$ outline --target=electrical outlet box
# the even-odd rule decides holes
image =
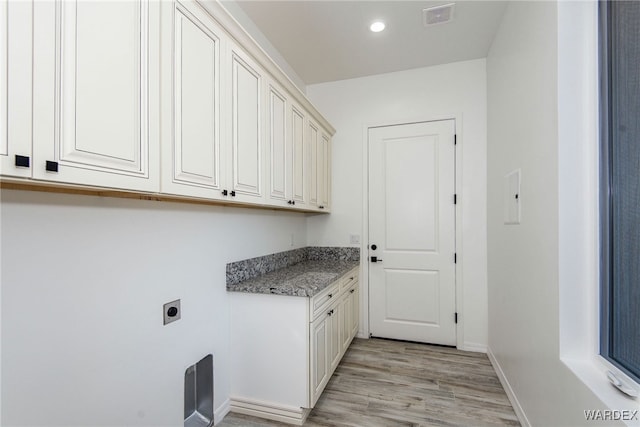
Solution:
[[[180,319],[181,317],[181,312],[180,299],[167,303],[163,305],[163,315],[164,325],[171,323]]]
[[[356,234],[351,234],[350,237],[350,244],[360,244],[360,235]]]
[[[503,207],[504,205],[504,224],[515,225],[520,224],[521,218],[521,201],[520,186],[521,182],[520,171],[519,169],[506,174],[504,178]]]

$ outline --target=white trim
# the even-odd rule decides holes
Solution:
[[[487,353],[487,346],[488,345],[484,344],[466,342],[458,349],[465,351],[483,353]]]
[[[457,262],[455,266],[456,277],[455,281],[456,309],[458,316],[458,322],[456,326],[456,348],[465,350],[464,333],[464,315],[463,311],[464,303],[464,283],[462,270],[463,260],[463,239],[462,202],[464,195],[462,189],[463,172],[462,168],[463,148],[463,113],[450,113],[433,115],[425,117],[415,117],[400,119],[391,119],[383,121],[363,124],[362,143],[363,196],[362,217],[363,227],[361,231],[363,237],[361,243],[361,295],[360,307],[361,307],[359,336],[370,337],[369,304],[368,244],[369,238],[368,234],[369,222],[369,197],[368,184],[369,178],[368,151],[368,132],[370,128],[447,120],[454,120],[456,137],[455,160],[455,189],[458,199],[456,206],[455,242],[457,257]],[[480,348],[471,343],[469,348]]]
[[[231,413],[232,412],[263,418],[300,426],[304,423],[311,410],[307,408],[294,407],[256,400],[237,397],[231,397],[230,404]]]
[[[216,425],[224,419],[226,415],[230,412],[231,409],[230,400],[228,397],[214,412],[214,425]]]
[[[506,393],[509,400],[520,423],[524,427],[532,427],[518,399],[501,367],[493,353],[490,347],[487,347],[487,355]]]

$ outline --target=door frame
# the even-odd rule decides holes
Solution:
[[[363,226],[360,251],[361,283],[365,286],[361,286],[360,305],[361,309],[360,316],[360,326],[357,337],[369,339],[370,335],[369,278],[369,255],[368,251],[369,237],[369,136],[369,128],[448,120],[454,120],[456,139],[456,144],[454,152],[455,160],[455,190],[458,201],[455,206],[455,241],[457,260],[455,267],[455,293],[456,311],[458,315],[458,321],[456,325],[456,348],[460,349],[464,348],[464,325],[465,317],[463,311],[463,276],[462,267],[464,260],[464,255],[462,249],[463,236],[462,219],[462,201],[464,196],[462,190],[462,161],[464,142],[462,131],[462,113],[453,113],[449,114],[421,116],[410,118],[364,123],[363,128],[362,146],[363,152],[363,190],[362,222]]]

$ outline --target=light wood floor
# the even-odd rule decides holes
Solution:
[[[382,427],[401,426],[477,426],[520,425],[507,397],[486,355],[437,346],[378,339],[355,339],[334,374],[307,420],[304,426],[378,426]],[[239,426],[247,427],[280,426],[284,424],[231,413],[218,426],[224,427]]]

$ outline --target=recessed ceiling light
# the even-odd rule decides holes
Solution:
[[[374,21],[370,26],[370,30],[373,32],[380,32],[384,30],[386,26],[384,22],[380,21]]]

